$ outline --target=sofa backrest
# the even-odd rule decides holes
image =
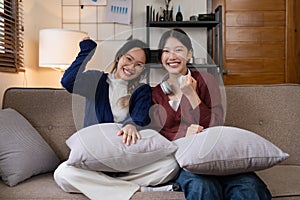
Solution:
[[[84,112],[82,107],[74,105],[72,95],[63,89],[37,88],[8,88],[4,94],[3,101],[3,108],[12,108],[16,110],[25,117],[53,149],[61,160],[66,160],[69,154],[69,149],[65,143],[66,139],[76,132],[76,125],[83,124],[73,119],[79,118],[78,113],[83,116]],[[72,108],[79,110],[82,110],[73,115]]]
[[[254,132],[262,136],[276,145],[286,152],[290,154],[290,156],[283,164],[300,164],[300,84],[276,84],[274,85],[254,85],[232,86],[226,86],[225,90],[226,92],[227,110],[226,114],[225,125],[243,128]]]
[[[279,147],[284,151],[290,154],[290,157],[283,163],[288,164],[300,164],[300,136],[300,85],[296,84],[284,84],[280,85],[259,85],[237,86],[225,86],[226,96],[226,116],[225,125],[243,128],[257,133],[270,141]],[[63,89],[35,88],[10,88],[4,93],[3,104],[3,108],[13,108],[23,115],[40,133],[57,154],[61,160],[66,160],[69,154],[69,150],[65,143],[67,138],[83,126],[84,105],[83,99],[77,96],[71,95]]]

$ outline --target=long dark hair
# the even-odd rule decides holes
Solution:
[[[146,60],[145,64],[147,64],[150,60],[150,50],[147,44],[144,42],[138,39],[133,39],[128,41],[116,52],[114,63],[112,70],[111,71],[112,74],[117,68],[117,66],[120,58],[124,55],[129,51],[134,48],[138,48],[143,50],[145,54]],[[139,76],[134,79],[129,81],[128,84],[128,92],[129,94],[119,99],[118,102],[122,108],[129,106],[129,102],[130,96],[133,90],[140,84],[141,80],[145,79],[148,74],[148,70],[146,69],[144,69]],[[147,65],[144,66],[147,67]]]
[[[158,47],[158,60],[161,64],[162,51],[166,43],[167,39],[168,39],[171,37],[173,37],[177,39],[186,47],[188,51],[191,50],[193,50],[192,43],[190,38],[187,34],[187,33],[183,31],[184,30],[178,28],[174,28],[174,29],[169,30],[162,34]]]

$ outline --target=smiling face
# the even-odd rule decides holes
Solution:
[[[179,75],[185,75],[187,71],[187,64],[188,60],[192,57],[192,50],[188,50],[186,46],[185,46],[177,39],[173,37],[171,37],[167,39],[162,51],[161,61],[163,65],[170,74]]]
[[[136,78],[141,74],[144,69],[144,65],[146,61],[146,57],[145,53],[142,49],[138,48],[133,48],[130,50],[125,54],[120,57],[117,64],[117,68],[115,72],[115,78],[124,80],[128,81],[132,80]]]

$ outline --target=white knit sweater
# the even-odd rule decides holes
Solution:
[[[129,113],[129,109],[128,108],[124,108],[122,109],[117,103],[119,98],[120,98],[127,95],[128,93],[128,82],[121,79],[116,79],[114,75],[114,73],[110,74],[109,73],[107,81],[109,85],[109,96],[110,104],[112,111],[112,112],[114,119],[115,122],[121,122],[124,120],[125,120]]]

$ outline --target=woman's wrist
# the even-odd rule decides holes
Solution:
[[[193,109],[194,109],[201,104],[202,101],[201,100],[195,90],[194,92],[187,96],[186,96],[188,99]]]

